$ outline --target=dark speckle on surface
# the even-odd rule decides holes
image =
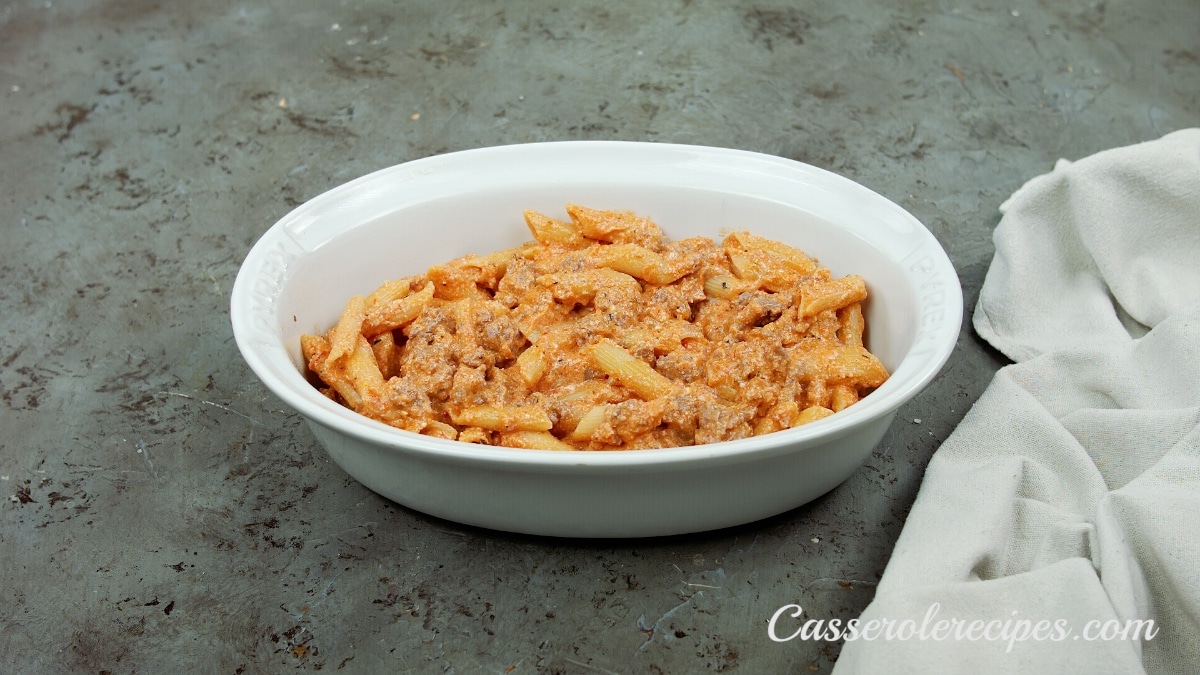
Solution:
[[[830,672],[840,644],[769,640],[765,626],[776,609],[795,602],[809,619],[850,619],[870,602],[930,459],[1005,361],[973,333],[968,322],[991,257],[1000,204],[1024,182],[1068,160],[1200,124],[1200,25],[1194,2],[935,4],[927,1],[808,3],[659,0],[578,6],[541,0],[520,3],[416,2],[292,3],[166,3],[149,0],[15,0],[0,7],[0,225],[5,240],[0,272],[0,672],[173,672],[197,663],[215,672]],[[547,540],[469,528],[409,511],[364,489],[330,462],[304,422],[259,384],[240,358],[228,324],[229,293],[242,259],[259,236],[287,211],[328,189],[380,168],[439,153],[500,144],[577,139],[620,139],[733,147],[793,158],[846,175],[904,206],[929,227],[947,249],[963,284],[968,310],[957,350],[936,382],[907,406],[861,470],[832,492],[793,512],[723,531],[642,541]]]

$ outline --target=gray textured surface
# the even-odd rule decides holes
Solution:
[[[384,166],[445,151],[532,140],[619,139],[693,143],[765,151],[825,167],[863,183],[908,208],[939,236],[956,264],[971,308],[991,257],[991,234],[1006,196],[1061,157],[1076,158],[1200,123],[1200,3],[1194,1],[961,3],[938,1],[808,3],[663,0],[570,6],[552,2],[157,2],[145,0],[0,1],[0,314],[0,670],[7,672],[169,672],[186,663],[211,672],[331,671],[540,672],[830,671],[840,645],[767,639],[765,622],[781,604],[800,602],[810,618],[852,617],[869,602],[930,456],[986,385],[1001,361],[967,328],[944,374],[905,410],[865,467],[834,492],[799,510],[734,530],[661,540],[602,542],[543,540],[465,528],[405,510],[365,490],[329,462],[304,425],[255,380],[236,353],[227,318],[228,295],[241,259],[262,232],[295,205],[337,184]]]

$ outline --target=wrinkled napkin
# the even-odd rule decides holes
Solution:
[[[834,673],[1200,673],[1200,129],[1188,129],[1137,145],[1109,150],[1075,162],[1060,160],[1053,170],[1028,182],[1001,206],[1003,216],[994,234],[995,252],[972,319],[977,333],[1015,362],[1001,370],[955,431],[935,453],[872,603],[858,620],[861,628],[876,620],[874,638],[865,632],[845,641]]]

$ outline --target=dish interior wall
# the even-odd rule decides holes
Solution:
[[[385,281],[424,272],[429,267],[469,253],[485,254],[533,240],[521,214],[527,208],[566,220],[565,204],[576,203],[595,208],[631,210],[656,221],[671,240],[703,235],[719,241],[728,233],[742,229],[801,248],[838,276],[855,273],[865,277],[871,297],[864,309],[868,325],[867,346],[893,371],[913,344],[918,313],[916,296],[901,260],[909,251],[887,251],[872,238],[872,222],[834,223],[829,216],[806,209],[803,203],[786,203],[739,194],[675,187],[588,184],[481,192],[411,204],[362,222],[345,222],[341,233],[299,258],[287,271],[276,307],[281,337],[299,374],[303,369],[299,349],[300,333],[322,333],[331,327],[352,295],[369,293]]]

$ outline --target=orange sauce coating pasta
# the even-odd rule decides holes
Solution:
[[[524,217],[535,241],[520,247],[485,255],[469,255],[387,283],[369,295],[352,298],[336,324],[324,335],[304,335],[300,343],[307,366],[326,395],[362,414],[401,429],[466,442],[549,450],[616,450],[688,446],[770,433],[818,420],[851,405],[888,379],[887,369],[863,346],[866,285],[857,274],[837,278],[800,250],[744,232],[731,233],[720,243],[701,237],[670,241],[653,221],[626,211],[603,211],[568,204],[566,221],[527,210]]]

